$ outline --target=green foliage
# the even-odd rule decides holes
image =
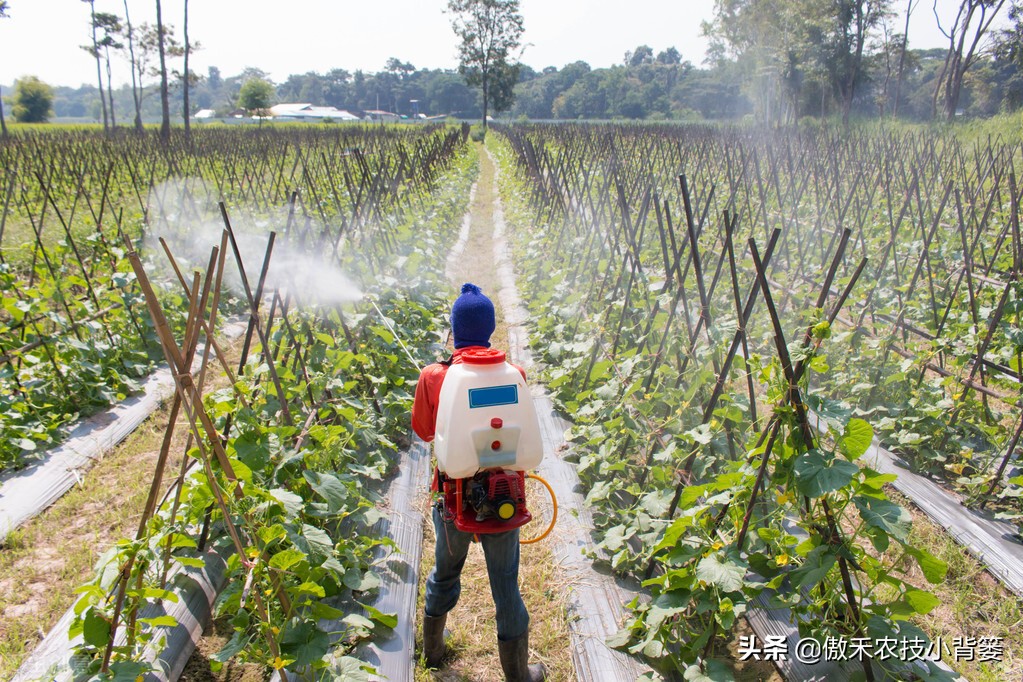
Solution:
[[[35,76],[27,76],[15,81],[14,91],[9,100],[15,121],[22,123],[45,123],[50,116],[54,97],[52,88]]]
[[[111,672],[146,671],[145,646],[159,647],[169,619],[147,618],[145,608],[172,599],[182,572],[201,569],[214,552],[227,561],[227,589],[216,598],[215,615],[231,623],[233,637],[210,660],[215,670],[232,661],[257,663],[269,669],[310,668],[326,675],[343,671],[347,679],[367,679],[372,668],[349,656],[360,642],[396,625],[395,615],[382,612],[368,603],[381,582],[373,567],[383,552],[393,550],[393,543],[378,533],[380,492],[384,478],[393,472],[399,445],[405,438],[417,365],[434,359],[440,351],[435,334],[448,304],[440,268],[466,202],[474,170],[465,144],[448,148],[426,178],[434,192],[425,194],[420,210],[382,214],[389,229],[374,236],[362,234],[359,251],[346,249],[345,271],[355,277],[382,248],[393,258],[385,271],[374,269],[363,292],[376,306],[294,306],[267,330],[267,348],[255,343],[235,385],[206,395],[202,407],[223,439],[227,466],[210,452],[211,444],[204,441],[187,454],[193,465],[173,500],[161,507],[138,541],[122,540],[98,562],[95,578],[80,587],[72,631],[85,636],[77,654],[97,673],[115,626],[125,639],[112,650]],[[122,576],[128,588],[120,617],[115,620],[114,584]],[[199,534],[208,513],[213,547],[198,553]],[[282,415],[286,403],[297,425],[288,425]],[[270,379],[272,361],[280,384]]]
[[[266,80],[254,78],[246,81],[242,85],[238,95],[238,106],[254,115],[265,116],[273,103],[274,95],[274,86]]]
[[[701,303],[717,255],[725,252],[722,227],[695,205],[705,280],[698,283],[694,268],[673,270],[672,248],[685,238],[685,223],[671,234],[664,212],[678,205],[675,151],[707,146],[694,157],[711,166],[755,142],[712,131],[664,132],[662,137],[621,127],[530,126],[523,129],[503,128],[487,142],[505,165],[507,216],[514,228],[533,323],[532,350],[545,366],[545,378],[559,409],[574,421],[567,435],[597,532],[595,561],[611,571],[641,579],[649,595],[630,604],[632,614],[610,644],[646,658],[659,670],[691,679],[726,680],[726,641],[737,619],[757,604],[790,611],[803,636],[819,640],[883,635],[899,641],[925,635],[906,621],[936,608],[936,598],[910,578],[906,557],[912,558],[930,582],[941,582],[947,566],[909,541],[910,514],[885,496],[885,485],[893,481],[864,462],[875,435],[868,415],[849,406],[861,396],[850,373],[860,365],[859,379],[882,366],[878,355],[862,363],[852,334],[826,320],[801,288],[805,268],[792,273],[780,262],[772,263],[771,286],[776,304],[784,296],[799,302],[777,320],[789,340],[782,362],[775,325],[761,306],[746,324],[737,323],[727,258],[714,298]],[[732,197],[758,192],[756,173],[744,188],[723,162],[706,175],[722,181]],[[753,258],[736,250],[735,290],[744,298],[753,280]],[[874,671],[906,680],[911,663],[874,661]],[[718,377],[740,325],[749,346],[736,349],[718,392]],[[738,224],[732,244],[762,237],[761,226]],[[675,197],[655,213],[646,191]],[[708,330],[692,329],[705,305],[713,322]],[[802,207],[784,206],[777,213],[810,220]],[[790,224],[788,247],[808,238]],[[706,201],[708,183],[692,191]],[[687,302],[675,277],[684,279]]]
[[[487,127],[487,118],[490,103],[492,99],[496,109],[508,109],[513,98],[511,87],[517,79],[518,69],[511,61],[513,52],[518,48],[524,27],[518,0],[448,0],[448,10],[453,14],[452,27],[459,40],[459,70],[470,85],[478,85],[481,89],[483,101],[483,128]]]

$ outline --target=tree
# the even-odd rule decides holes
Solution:
[[[238,96],[238,106],[254,115],[261,116],[267,115],[267,110],[271,107],[274,95],[274,88],[272,84],[262,78],[252,78],[244,82]]]
[[[502,62],[495,70],[491,78],[491,102],[494,112],[505,112],[511,108],[515,100],[514,87],[519,82],[520,70],[520,64],[510,65]]]
[[[955,18],[948,29],[942,26],[941,20],[937,13],[937,0],[935,0],[933,10],[940,29],[949,42],[944,65],[937,79],[932,101],[932,116],[936,117],[939,95],[942,99],[942,109],[946,120],[952,120],[957,110],[965,74],[981,55],[981,48],[994,20],[1004,4],[1006,0],[962,0]]]
[[[841,106],[843,124],[848,124],[853,100],[863,77],[864,48],[871,31],[888,16],[890,0],[833,0],[820,8],[815,22],[808,22],[811,43],[816,49],[814,53],[820,61],[819,70],[827,75],[834,94]]]
[[[1009,9],[1008,17],[1010,21],[1009,27],[999,32],[994,41],[993,51],[997,61],[1011,73],[1005,85],[1005,97],[1003,105],[1013,109],[1023,105],[1023,2],[1017,0]]]
[[[28,76],[16,81],[14,87],[14,93],[11,99],[13,116],[16,121],[26,123],[39,123],[46,122],[50,114],[53,101],[53,92],[51,87],[34,76]]]
[[[4,115],[3,104],[2,91],[0,91],[0,134],[6,138],[8,134]],[[7,18],[9,9],[8,0],[0,0],[0,18]]]
[[[165,31],[162,19],[162,11],[161,0],[156,0],[157,22],[157,37],[160,67],[160,86],[162,118],[160,132],[160,140],[165,144],[170,141],[170,115],[168,82],[166,60]]]
[[[103,32],[102,37],[95,45],[97,49],[102,51],[107,77],[107,97],[109,101],[110,127],[116,127],[116,122],[114,106],[110,58],[110,49],[121,50],[124,46],[116,39],[123,33],[123,28],[117,15],[109,13],[102,12],[93,14],[94,30],[97,28]],[[102,86],[100,93],[102,98]]]
[[[95,0],[82,0],[90,5],[91,21],[90,20],[92,42],[91,47],[82,47],[94,57],[96,64],[98,85],[98,89],[100,94],[104,131],[107,131],[109,127],[108,115],[106,105],[106,101],[103,96],[103,85],[102,70],[97,35],[96,13],[94,4]]]
[[[154,78],[159,79],[161,75],[159,60],[159,46],[160,36],[157,26],[144,22],[135,27],[134,33],[134,56],[130,55],[133,78],[137,83],[138,91],[139,126],[141,123],[141,108],[148,93],[147,82]],[[181,57],[184,53],[184,48],[174,36],[174,26],[170,24],[163,24],[163,38],[165,55],[167,59]]]
[[[893,118],[897,116],[902,87],[904,80],[906,56],[908,45],[908,35],[910,19],[916,4],[920,0],[907,0],[907,5],[905,13],[905,27],[903,32],[899,57],[898,70],[892,113]]]
[[[484,131],[487,126],[487,117],[492,88],[492,76],[499,70],[509,68],[511,64],[512,51],[517,49],[524,28],[518,0],[449,0],[448,9],[453,14],[452,27],[459,39],[459,70],[469,84],[481,88],[483,102],[482,117]]]
[[[127,0],[123,0],[124,4],[127,43],[131,75],[132,79],[132,96],[135,109],[134,125],[137,132],[142,135],[144,129],[142,122],[141,113],[142,93],[141,84],[137,76],[135,67],[136,63],[134,32],[129,13]]]
[[[682,57],[678,50],[673,45],[657,55],[656,59],[657,63],[665,65],[680,65],[682,62]]]
[[[634,67],[639,65],[652,63],[654,57],[653,50],[650,46],[644,45],[636,47],[635,51],[626,52],[624,62],[626,67]]]

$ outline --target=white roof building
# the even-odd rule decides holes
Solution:
[[[360,121],[358,117],[345,110],[340,110],[334,107],[316,106],[309,103],[284,103],[275,105],[270,108],[271,116],[276,119],[287,120],[320,121],[328,119],[338,121]]]

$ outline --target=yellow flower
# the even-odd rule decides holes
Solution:
[[[277,627],[272,625],[271,630],[274,635],[278,635],[280,633],[280,629]]]
[[[713,550],[717,550],[721,549],[724,545],[721,541],[716,541],[718,542],[713,543],[712,548]]]
[[[785,552],[775,557],[775,562],[778,567],[788,565],[790,559],[789,557]]]
[[[776,498],[777,503],[780,507],[791,502],[794,501],[794,496],[788,492],[783,493],[779,493]]]
[[[279,655],[273,660],[273,668],[278,670],[284,667],[285,664]]]

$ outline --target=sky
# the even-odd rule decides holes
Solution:
[[[209,66],[217,66],[224,77],[238,74],[246,67],[260,68],[280,83],[291,73],[326,72],[333,68],[378,72],[391,56],[420,68],[457,68],[456,41],[443,0],[189,0],[189,31],[192,42],[198,41],[202,48],[192,54],[192,70],[203,75]],[[701,23],[712,18],[714,0],[519,0],[525,28],[521,61],[537,70],[583,60],[595,69],[622,63],[625,53],[645,43],[656,53],[672,46],[697,67],[703,62],[708,40],[701,36]],[[89,4],[82,0],[9,0],[9,18],[0,20],[0,84],[10,85],[17,78],[31,74],[50,84],[75,86],[96,81],[95,63],[79,46],[89,42]],[[910,29],[910,47],[938,47],[948,44],[937,29],[932,0],[919,0]],[[155,0],[126,0],[133,24],[155,21]],[[174,25],[180,38],[184,0],[162,0],[164,21]],[[96,11],[124,15],[125,0],[95,0]],[[112,63],[115,86],[131,78],[126,59]],[[938,14],[945,19],[953,15],[960,0],[936,0]],[[901,13],[907,0],[894,0]]]

